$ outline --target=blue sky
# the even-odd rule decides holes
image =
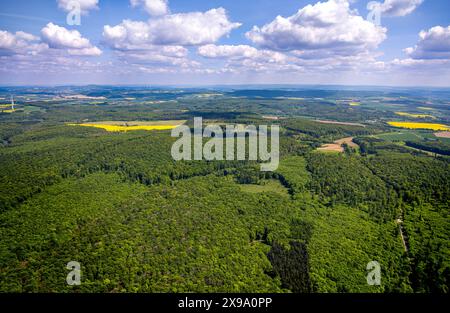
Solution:
[[[65,18],[72,8],[69,0],[17,0],[0,3],[0,85],[49,84],[151,84],[183,85],[280,83],[285,84],[317,84],[450,86],[450,0],[380,0],[370,7],[370,11],[379,13],[381,25],[377,25],[367,20],[369,0],[301,0],[251,0],[247,1],[221,0],[77,0],[81,10],[81,25],[68,25]]]

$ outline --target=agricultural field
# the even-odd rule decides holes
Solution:
[[[428,118],[435,119],[437,118],[432,115],[426,114],[416,114],[404,112],[396,112],[394,113],[400,116],[410,117],[415,118],[423,118],[421,119]]]
[[[402,141],[413,140],[411,141],[418,140],[422,140],[425,138],[432,138],[434,134],[427,133],[423,133],[416,131],[398,131],[396,132],[392,132],[376,135],[376,139],[377,138],[389,141]]]
[[[109,122],[83,123],[81,124],[67,124],[68,126],[72,126],[91,127],[103,129],[109,132],[122,132],[142,130],[150,131],[157,130],[170,130],[175,128],[185,123],[187,121],[154,121],[150,122],[136,121],[128,121],[130,122],[122,121],[111,121]]]
[[[450,138],[450,131],[445,131],[447,132],[440,132],[434,133],[435,136],[439,138]]]
[[[450,130],[450,127],[446,125],[442,124],[432,123],[425,123],[405,122],[388,122],[388,124],[394,127],[400,128],[415,129],[428,129],[438,131],[445,131]]]

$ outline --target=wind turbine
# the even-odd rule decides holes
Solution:
[[[13,96],[11,96],[11,110],[14,111],[14,104],[15,106]]]

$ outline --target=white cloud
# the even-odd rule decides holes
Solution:
[[[450,73],[450,26],[446,27],[436,26],[424,31],[419,32],[419,41],[415,46],[404,49],[404,51],[407,55],[407,58],[401,59],[395,59],[389,62],[388,65],[390,70],[389,75],[395,75],[396,72],[398,77],[412,79],[417,82],[429,84],[442,85],[449,81]]]
[[[446,59],[450,60],[450,26],[446,27],[436,26],[431,28],[427,31],[422,31],[418,34],[420,38],[417,44],[413,47],[409,47],[404,50],[407,55],[413,59]]]
[[[68,53],[71,55],[84,56],[98,56],[102,54],[102,52],[99,48],[94,46],[95,47],[91,47],[79,49],[68,49]]]
[[[104,26],[103,35],[106,44],[108,44],[111,48],[116,49],[122,50],[145,49],[146,46],[154,46],[150,37],[150,32],[149,25],[145,22],[128,20],[124,20],[121,24],[114,26],[110,26],[108,25]]]
[[[54,57],[65,53],[76,56],[99,56],[102,52],[99,48],[92,45],[88,39],[82,37],[78,31],[70,31],[62,27],[56,25],[52,23],[49,23],[41,30],[42,38],[36,36],[25,32],[19,31],[14,34],[7,31],[0,31],[0,55],[5,56],[15,56],[18,58],[25,56],[33,57],[42,56]]]
[[[180,66],[185,67],[190,65],[193,66],[197,66],[197,63],[189,60],[188,57],[188,50],[181,46],[146,46],[146,50],[120,50],[116,51],[117,56],[123,61],[129,63],[136,64],[155,65],[162,66],[160,65],[173,66]]]
[[[424,0],[385,0],[383,3],[374,1],[368,2],[367,9],[371,11],[374,10],[379,10],[382,16],[403,16],[407,15],[411,13],[419,6],[423,3]]]
[[[311,55],[313,53],[296,50],[282,53],[277,51],[261,49],[246,45],[216,45],[210,44],[198,48],[198,54],[206,58],[220,60],[225,64],[216,63],[216,72],[221,73],[225,72],[240,73],[251,72],[282,73],[321,73],[351,71],[379,71],[385,69],[385,63],[376,60],[378,54],[367,52],[363,52],[352,55],[341,55],[324,53],[320,55]]]
[[[246,45],[222,45],[220,46],[212,44],[208,44],[210,45],[205,45],[198,48],[198,52],[201,56],[209,58],[231,58],[235,57],[240,58],[244,57],[251,58],[256,56],[260,53],[256,48]]]
[[[224,67],[220,66],[215,70],[218,72],[229,72],[236,73],[248,71],[278,71],[294,68],[299,69],[295,64],[295,59],[291,58],[284,54],[279,52],[267,50],[259,50],[253,47],[246,45],[218,45],[210,44],[198,48],[198,54],[206,58],[217,59],[222,59],[227,62]]]
[[[386,38],[386,29],[382,27],[377,26],[358,15],[357,10],[350,10],[349,0],[330,0],[326,2],[319,2],[313,5],[308,5],[301,9],[295,14],[286,18],[278,15],[274,21],[261,27],[254,26],[253,29],[246,34],[247,38],[259,46],[264,48],[282,51],[327,49],[335,52],[341,55],[349,55],[375,48]]]
[[[93,62],[83,59],[63,55],[60,50],[50,50],[43,54],[39,54],[35,56],[14,55],[9,57],[4,57],[0,56],[0,71],[12,73],[35,73],[47,75],[53,73],[57,73],[61,76],[61,73],[70,73],[71,75],[75,73],[86,73],[87,75],[91,75],[95,72],[101,71],[105,68],[105,64],[101,64],[97,62]]]
[[[296,63],[296,58],[291,57],[283,53],[278,52],[265,49],[261,50],[251,46],[245,45],[219,45],[209,44],[198,48],[197,53],[205,58],[214,59],[220,59],[226,62],[224,66],[218,64],[218,66],[215,70],[216,73],[241,73],[250,71],[259,72],[270,71],[274,72],[290,70],[294,69],[300,71],[301,69]]]
[[[115,26],[105,25],[103,34],[105,40],[111,47],[136,47],[146,45],[179,45],[183,46],[198,45],[202,45],[216,42],[222,37],[227,35],[234,29],[239,27],[241,23],[233,23],[229,21],[225,9],[220,8],[216,9],[212,9],[206,12],[195,12],[167,15],[144,22],[125,20],[120,24]]]
[[[73,10],[74,8],[74,2],[78,3],[80,5],[80,9],[82,14],[87,14],[90,10],[94,10],[99,8],[98,7],[99,0],[75,0],[77,1],[71,0],[57,0],[58,6],[58,7],[64,11],[69,12]]]
[[[130,0],[132,7],[143,6],[146,11],[146,12],[152,16],[158,16],[165,15],[170,13],[170,10],[168,6],[168,0]]]
[[[48,43],[50,47],[55,48],[71,48],[78,49],[90,47],[90,43],[88,39],[82,37],[80,33],[76,30],[67,30],[66,28],[56,25],[52,23],[48,23],[41,31],[44,40]]]
[[[105,67],[99,63],[89,61],[86,59],[82,59],[72,55],[70,50],[50,49],[47,44],[37,41],[26,45],[20,44],[15,46],[16,50],[5,53],[0,47],[0,71],[7,73],[33,73],[40,75],[45,75],[53,73],[82,73],[91,74],[101,70]],[[86,53],[91,56],[92,52],[77,49],[73,51],[76,55],[80,55]],[[3,37],[3,32],[0,31],[0,37]]]
[[[290,61],[294,61],[294,59],[289,57],[285,54],[279,52],[268,50],[259,50],[253,47],[246,45],[219,45],[209,44],[198,48],[198,54],[204,57],[209,58],[216,58],[230,60],[242,60],[246,59],[251,60],[258,62],[284,64]]]
[[[240,26],[240,24],[230,22],[223,7],[202,13],[196,12],[168,15],[153,18],[146,22],[140,21],[124,20],[119,25],[113,26],[105,25],[103,33],[104,42],[113,49],[121,62],[134,65],[139,65],[139,69],[145,68],[145,72],[160,71],[162,66],[166,66],[168,71],[182,70],[187,68],[196,69],[201,65],[197,62],[189,59],[187,46],[210,44],[229,34],[231,30]]]
[[[449,81],[450,73],[450,59],[418,59],[407,58],[403,59],[395,59],[388,63],[390,77],[396,74],[402,77],[420,82],[420,84],[428,84],[435,80],[434,84],[442,85]]]
[[[0,31],[0,55],[12,55],[16,54],[25,55],[35,55],[49,48],[47,44],[40,42],[40,38],[28,33],[23,32],[19,31],[14,34],[7,31]]]
[[[100,49],[92,45],[88,39],[83,37],[77,30],[69,30],[63,27],[56,25],[52,23],[48,23],[41,31],[43,41],[47,43],[50,48],[59,49],[68,49],[69,54],[76,55],[97,56],[102,53]]]

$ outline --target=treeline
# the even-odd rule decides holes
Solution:
[[[332,139],[332,141],[343,137],[354,136],[358,136],[370,134],[372,131],[370,128],[361,126],[344,125],[336,124],[327,124],[305,119],[290,119],[283,122],[283,126],[289,130],[297,132],[306,134],[316,139],[322,139],[327,140]]]
[[[450,156],[450,146],[449,144],[445,144],[441,142],[436,142],[424,141],[420,142],[414,141],[406,141],[405,143],[407,146],[422,150],[423,150],[442,155]]]

